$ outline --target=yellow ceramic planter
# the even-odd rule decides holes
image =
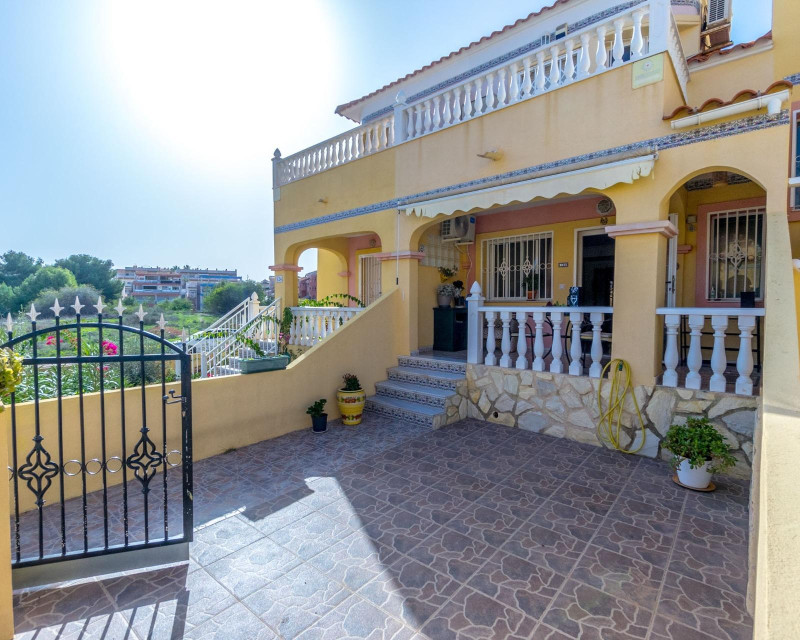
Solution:
[[[361,389],[356,391],[349,391],[341,390],[337,391],[337,401],[343,424],[352,426],[360,424],[366,399],[366,395],[365,390]]]

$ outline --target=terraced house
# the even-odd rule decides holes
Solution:
[[[558,0],[526,17],[336,109],[353,128],[305,150],[273,157],[275,301],[266,308],[250,297],[207,331],[179,345],[142,329],[123,325],[123,314],[97,301],[98,320],[60,319],[56,300],[52,330],[37,328],[38,310],[30,309],[31,332],[20,337],[8,320],[8,346],[34,345],[24,363],[45,381],[61,366],[98,372],[98,393],[65,396],[59,383],[40,399],[38,377],[0,418],[7,429],[11,493],[0,492],[0,517],[11,516],[10,539],[1,527],[0,582],[0,637],[12,637],[11,602],[19,637],[286,638],[441,638],[798,639],[800,506],[794,473],[800,450],[800,353],[798,316],[800,248],[800,2],[772,0],[773,30],[750,43],[732,43],[731,0]],[[664,442],[669,427],[706,417],[728,445],[736,463],[711,492],[691,491],[674,483]],[[312,434],[304,408],[322,397],[333,420],[343,373],[356,374],[367,397],[363,423]],[[299,306],[300,255],[317,249],[316,299],[346,293],[347,306]],[[270,354],[287,348],[296,356],[284,370],[239,376],[256,345]],[[97,354],[73,354],[58,339],[97,330]],[[134,373],[133,388],[104,390],[105,364]],[[615,398],[618,419],[602,419]]]

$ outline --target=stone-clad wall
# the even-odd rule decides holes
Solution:
[[[583,377],[469,364],[467,368],[467,384],[460,386],[459,392],[467,402],[467,414],[472,417],[596,445],[611,446],[598,438],[597,425],[600,415],[597,399],[600,380]],[[634,389],[647,432],[641,455],[671,459],[671,453],[661,449],[661,441],[671,424],[684,422],[690,416],[707,416],[732,446],[739,462],[730,473],[749,477],[753,450],[753,440],[758,398],[730,394],[672,388],[660,386],[652,387],[639,386]],[[632,399],[628,396],[624,407],[622,444],[629,449],[639,445],[641,434]],[[610,382],[603,382],[604,407],[608,405]]]

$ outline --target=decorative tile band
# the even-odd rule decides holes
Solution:
[[[544,46],[549,46],[550,42],[543,42],[542,37],[537,39],[495,58],[415,94],[405,99],[408,105],[444,89],[461,83],[476,76],[481,75],[493,68],[504,64],[518,57],[536,50]],[[647,1],[648,0],[629,0],[629,1],[604,10],[567,26],[567,35],[592,25]],[[366,124],[374,120],[385,116],[393,112],[393,104],[363,117],[362,124]]]
[[[783,79],[785,80],[792,83],[794,85],[799,85],[800,83],[800,73],[795,73]]]
[[[274,233],[278,234],[385,210],[402,208],[416,201],[444,196],[458,191],[485,188],[501,181],[517,179],[522,180],[531,174],[556,168],[567,169],[575,164],[604,158],[626,152],[639,151],[665,150],[788,124],[790,120],[788,109],[774,115],[760,114],[733,121],[724,122],[705,127],[682,131],[651,139],[512,171],[456,184],[339,212],[275,227]]]

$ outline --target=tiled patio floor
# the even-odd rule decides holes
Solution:
[[[372,417],[356,428],[336,426],[320,436],[305,430],[195,464],[196,531],[189,563],[15,594],[17,638],[145,639],[190,638],[217,639],[425,639],[585,638],[590,640],[751,638],[751,625],[744,602],[747,571],[747,485],[724,480],[714,494],[691,493],[672,484],[666,464],[471,419],[437,431]]]

